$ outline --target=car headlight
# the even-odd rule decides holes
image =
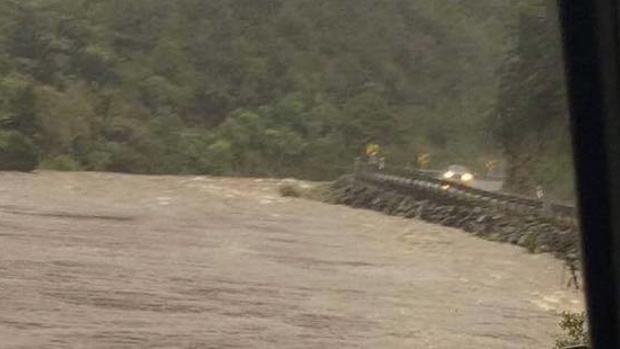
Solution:
[[[450,171],[449,171],[443,174],[444,179],[445,178],[448,179],[453,177],[454,176],[454,172]]]
[[[473,175],[469,173],[466,173],[461,176],[463,177],[461,177],[463,181],[471,181],[473,179]]]

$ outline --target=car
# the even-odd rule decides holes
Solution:
[[[447,170],[443,172],[442,177],[445,180],[467,184],[471,183],[474,178],[473,174],[466,167],[459,165],[450,165]]]

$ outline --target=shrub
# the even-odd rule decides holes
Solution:
[[[104,147],[100,147],[86,154],[83,161],[85,166],[85,169],[91,171],[105,171],[108,169],[108,165],[112,162],[112,154],[104,149],[98,149]]]
[[[584,312],[580,313],[576,313],[564,312],[562,315],[562,319],[560,323],[563,333],[559,339],[556,342],[555,348],[560,349],[574,345],[588,345],[589,341],[589,336],[586,327],[586,315]]]
[[[75,160],[71,157],[67,155],[60,155],[58,156],[45,158],[41,163],[39,167],[43,169],[53,170],[60,171],[78,171],[83,170],[82,166]]]
[[[124,173],[149,173],[152,166],[151,165],[148,158],[134,148],[130,146],[114,142],[108,142],[102,147],[102,151],[99,155],[98,159],[101,163],[98,164],[99,170]]]
[[[325,183],[315,184],[304,190],[303,195],[305,198],[318,201],[328,202],[329,198],[329,192],[332,182],[327,182]]]
[[[0,169],[5,171],[9,170],[29,172],[37,168],[38,164],[39,164],[40,152],[38,148],[28,137],[21,133],[15,131],[1,132],[0,130]]]
[[[301,191],[299,187],[293,184],[284,184],[279,187],[279,189],[280,195],[284,197],[293,197],[298,198],[302,196],[302,195]]]
[[[281,196],[286,197],[293,197],[297,198],[301,197],[303,193],[303,189],[299,184],[297,181],[290,179],[284,179],[279,185],[279,191]]]

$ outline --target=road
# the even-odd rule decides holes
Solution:
[[[494,192],[501,191],[503,184],[503,180],[499,179],[477,178],[479,177],[474,176],[474,180],[470,184],[472,187],[483,190]],[[445,171],[433,170],[428,170],[424,171],[420,171],[428,176],[439,179],[444,180],[443,173]]]
[[[343,348],[551,348],[558,331],[558,311],[581,309],[581,294],[563,287],[562,263],[547,255],[531,255],[516,247],[480,240],[461,231],[350,208],[297,199],[284,199],[277,196],[275,180],[140,176],[110,174],[41,172],[34,174],[0,173],[0,348]]]
[[[496,180],[474,179],[474,180],[471,185],[471,186],[475,188],[493,192],[496,192],[501,190],[503,183],[502,181]]]

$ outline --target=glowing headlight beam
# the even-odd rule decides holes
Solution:
[[[462,178],[463,181],[469,181],[473,179],[473,175],[469,173],[464,173],[466,174],[463,174],[461,178]]]

